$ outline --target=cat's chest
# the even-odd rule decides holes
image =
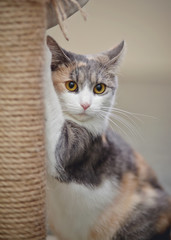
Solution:
[[[107,206],[111,203],[118,192],[116,188],[114,183],[106,180],[101,186],[94,188],[89,188],[83,185],[72,183],[68,184],[60,183],[53,179],[53,180],[48,181],[48,211],[49,221],[53,226],[54,230],[66,240],[82,240],[87,239],[90,232],[93,226]]]

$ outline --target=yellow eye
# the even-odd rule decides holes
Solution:
[[[94,93],[96,94],[100,94],[104,93],[104,92],[106,89],[106,85],[102,83],[97,84],[94,88]]]
[[[76,82],[72,81],[67,81],[65,84],[66,88],[70,91],[73,92],[78,90],[78,86]]]

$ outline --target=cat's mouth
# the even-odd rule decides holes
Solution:
[[[88,120],[92,118],[92,116],[91,116],[85,112],[80,112],[82,113],[74,114],[70,114],[70,118],[71,117],[77,120],[78,121],[79,121],[83,122]]]
[[[89,116],[84,112],[77,114],[79,116]]]
[[[93,117],[91,116],[85,112],[81,112],[83,113],[80,113],[76,115],[75,115],[77,119],[81,121],[85,121]]]

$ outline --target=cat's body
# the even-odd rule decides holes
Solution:
[[[163,190],[157,181],[152,171],[146,164],[140,155],[137,154],[123,139],[108,128],[108,120],[113,103],[115,99],[115,91],[117,87],[116,69],[121,57],[123,50],[124,42],[114,49],[100,55],[92,56],[85,56],[73,54],[60,49],[53,39],[48,38],[48,45],[52,53],[52,82],[50,70],[50,62],[47,64],[45,84],[46,128],[46,133],[48,180],[47,188],[48,202],[48,212],[49,224],[59,240],[169,240],[171,205],[169,197]]]

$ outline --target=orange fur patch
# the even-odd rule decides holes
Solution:
[[[60,93],[64,92],[65,90],[66,92],[65,82],[66,82],[72,79],[70,79],[70,75],[74,68],[74,65],[72,65],[67,67],[65,66],[61,66],[59,70],[52,72],[52,78],[55,90],[59,92]]]
[[[56,235],[54,236],[58,238],[56,239],[63,240],[68,240],[64,238],[63,238],[58,230],[56,230],[54,226],[52,225],[54,224],[49,223],[50,229],[52,231],[53,235]]]
[[[104,145],[108,145],[106,144],[108,143],[105,135],[103,133],[102,137],[102,141]]]
[[[138,175],[141,181],[142,180],[146,180],[146,179],[148,176],[148,171],[149,173],[150,169],[152,174],[152,171],[149,167],[141,155],[135,152],[134,155],[135,153],[135,158],[136,164],[138,171]],[[154,173],[153,174],[154,176]]]
[[[77,63],[77,67],[80,67],[88,65],[84,62],[81,62],[81,61]]]
[[[120,187],[120,193],[116,199],[114,199],[113,203],[108,207],[100,217],[98,221],[95,225],[91,231],[89,239],[94,240],[107,240],[112,238],[112,237],[126,220],[129,215],[137,204],[140,203],[141,200],[139,196],[136,192],[137,186],[137,180],[133,174],[131,173],[127,173],[123,178]]]
[[[169,221],[168,214],[162,214],[157,222],[156,229],[158,233],[162,233],[170,226],[171,222]]]
[[[164,232],[169,226],[171,229],[171,197],[169,197],[168,201],[169,207],[167,211],[167,212],[162,213],[159,218],[157,222],[156,229],[159,233],[160,233]]]
[[[150,178],[155,184],[159,186],[159,184],[154,172],[148,165],[145,161],[142,156],[137,153],[135,153],[135,158],[136,164],[138,171],[138,176],[141,193],[141,196],[144,202],[145,205],[146,203],[146,206],[153,206],[156,204],[156,200],[158,196],[158,192],[156,190],[150,182]]]

